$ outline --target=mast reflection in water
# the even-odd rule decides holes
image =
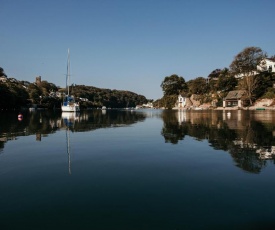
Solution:
[[[273,213],[274,205],[272,199],[275,192],[274,173],[275,125],[275,112],[271,111],[183,111],[154,110],[98,110],[82,111],[78,114],[64,114],[60,112],[40,111],[23,113],[23,120],[18,121],[16,113],[0,113],[0,177],[1,191],[0,228],[5,229],[19,229],[23,226],[28,229],[151,229],[272,229],[275,222]]]

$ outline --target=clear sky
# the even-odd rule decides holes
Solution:
[[[228,67],[235,56],[246,47],[251,46],[259,47],[270,56],[275,55],[275,29],[274,24],[275,0],[140,0],[11,0],[0,0],[0,67],[4,68],[6,74],[19,80],[34,82],[36,76],[41,76],[42,79],[62,87],[65,87],[65,80],[67,56],[67,49],[70,48],[71,60],[72,83],[111,89],[128,90],[145,96],[149,99],[157,99],[163,95],[160,85],[166,75],[177,74],[187,81],[199,77],[207,77],[213,69]]]

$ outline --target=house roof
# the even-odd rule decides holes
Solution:
[[[270,61],[275,62],[275,59],[271,58],[264,58]]]
[[[188,94],[185,92],[183,92],[179,94],[180,96],[184,97],[188,97]]]
[[[247,91],[245,90],[233,90],[235,91],[230,91],[225,98],[226,100],[233,99],[237,100],[239,99],[243,99],[247,97]]]

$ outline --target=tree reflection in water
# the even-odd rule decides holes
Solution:
[[[197,140],[207,140],[214,149],[228,151],[236,164],[236,166],[241,168],[246,171],[253,173],[259,173],[263,167],[267,164],[267,161],[273,161],[275,164],[275,142],[274,138],[275,128],[275,113],[271,111],[240,111],[242,110],[228,112],[224,111],[200,111],[168,110],[163,112],[162,117],[164,122],[161,134],[163,135],[166,143],[176,144],[187,135],[193,137]]]
[[[262,168],[266,166],[267,162],[275,162],[275,112],[271,111],[244,111],[240,110],[236,111],[211,111],[213,110],[191,111],[166,110],[157,113],[158,118],[163,119],[163,126],[161,129],[161,133],[166,143],[176,144],[183,140],[186,136],[190,136],[198,141],[207,140],[213,149],[227,151],[232,157],[236,165],[246,171],[254,173],[259,173]],[[78,115],[67,118],[62,116],[61,111],[45,111],[27,112],[23,113],[23,120],[18,122],[16,113],[0,113],[0,154],[7,141],[12,140],[16,140],[18,136],[35,135],[36,140],[40,140],[50,134],[52,134],[59,130],[68,128],[73,132],[83,132],[90,131],[102,128],[110,128],[126,126],[145,120],[147,116],[145,112],[127,111],[110,111],[93,110],[89,111],[83,111]]]

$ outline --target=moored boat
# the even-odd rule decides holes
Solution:
[[[62,104],[61,107],[62,112],[79,112],[80,110],[80,106],[78,102],[76,102],[74,96],[70,95],[69,83],[70,77],[70,53],[68,48],[68,53],[67,68],[66,81],[67,95],[66,95]]]

